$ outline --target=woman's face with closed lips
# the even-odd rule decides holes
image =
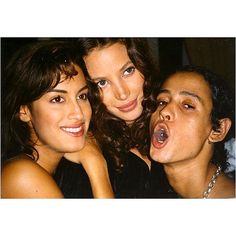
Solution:
[[[144,78],[142,74],[138,71],[130,59],[128,55],[126,47],[120,43],[116,43],[108,46],[96,48],[91,51],[88,56],[84,57],[84,58],[88,72],[92,80],[98,85],[103,102],[107,108],[110,113],[123,120],[128,124],[132,124],[132,122],[140,116],[143,110],[142,104],[143,98],[143,90]]]

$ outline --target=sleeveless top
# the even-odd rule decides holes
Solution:
[[[109,175],[112,186],[114,192],[115,198],[177,198],[178,196],[171,188],[169,184],[162,165],[161,165],[156,162],[152,161],[150,170],[145,162],[130,151],[125,158],[125,161],[123,169],[121,173],[117,173],[112,166],[108,163],[108,167]],[[65,198],[93,198],[92,191],[89,179],[87,174],[82,165],[74,163],[62,158],[56,171],[54,178],[57,183],[61,189],[63,193]]]
[[[54,178],[56,182],[61,190],[65,198],[93,198],[92,191],[90,183],[89,178],[82,165],[66,160],[68,159],[62,158],[58,166],[54,175]]]

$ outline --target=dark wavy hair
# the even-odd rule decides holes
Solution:
[[[143,109],[142,115],[135,120],[131,127],[127,126],[124,120],[118,118],[110,113],[102,102],[99,91],[99,89],[96,84],[90,81],[91,91],[92,89],[91,103],[93,111],[93,114],[90,127],[99,145],[106,157],[109,157],[109,159],[117,171],[121,171],[125,161],[125,154],[132,148],[136,148],[144,155],[148,155],[150,140],[148,127],[151,114],[156,109],[156,102],[151,92],[152,88],[153,79],[158,73],[154,69],[154,64],[149,52],[147,40],[143,38],[82,38],[77,41],[81,48],[83,56],[87,56],[96,48],[101,48],[110,46],[116,43],[120,43],[126,47],[129,57],[136,68],[141,72],[144,77],[144,84],[143,88],[144,94],[144,99],[142,103]]]
[[[212,102],[213,104],[211,115],[212,128],[216,131],[220,128],[220,119],[229,118],[232,122],[231,128],[226,136],[224,141],[228,141],[231,138],[235,137],[235,102],[233,92],[229,87],[226,80],[221,76],[212,72],[206,68],[195,65],[184,65],[186,66],[179,67],[170,73],[165,79],[176,73],[181,72],[190,72],[195,73],[201,75],[208,84],[211,91]],[[224,142],[218,142],[214,144],[214,151],[213,156],[211,161],[216,165],[220,165],[223,170],[227,167],[226,152],[224,148]],[[161,85],[165,81],[161,79]]]
[[[38,157],[38,153],[34,148],[30,141],[30,131],[27,123],[20,120],[19,115],[20,108],[22,105],[26,105],[30,108],[30,104],[41,97],[48,91],[56,86],[60,82],[61,74],[65,74],[67,80],[77,74],[75,68],[75,64],[80,66],[82,70],[86,70],[84,64],[82,57],[78,56],[82,54],[77,49],[68,42],[52,40],[43,40],[25,46],[15,53],[6,67],[3,72],[2,81],[2,110],[1,114],[2,118],[1,126],[2,136],[2,162],[16,155],[23,153],[33,156],[35,161]]]

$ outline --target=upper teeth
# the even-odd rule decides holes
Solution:
[[[81,127],[75,128],[62,128],[64,131],[69,132],[74,132],[74,133],[78,132],[82,129],[82,125]]]

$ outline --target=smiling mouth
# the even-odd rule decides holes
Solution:
[[[137,105],[137,99],[134,100],[122,106],[116,108],[118,109],[122,112],[129,112],[135,109]]]
[[[73,127],[75,128],[70,127],[66,128],[68,127],[62,127],[61,129],[68,134],[75,137],[82,136],[84,132],[83,126],[82,125],[79,127]]]

